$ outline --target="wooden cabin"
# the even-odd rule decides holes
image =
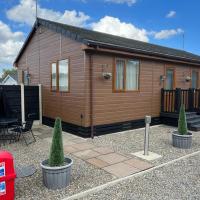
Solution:
[[[63,124],[63,129],[69,132],[81,135],[85,137],[131,129],[144,126],[144,119],[145,115],[152,115],[152,124],[157,124],[161,123],[161,113],[177,113],[177,107],[178,105],[176,88],[189,91],[189,88],[199,88],[200,56],[184,51],[151,44],[121,37],[80,28],[38,18],[17,57],[14,64],[18,69],[18,82],[33,85],[38,84],[42,84],[43,112],[43,123],[52,126],[56,117],[61,117]],[[166,91],[175,91],[168,94],[164,94]],[[167,107],[173,108],[171,111]],[[164,96],[161,96],[162,91]]]

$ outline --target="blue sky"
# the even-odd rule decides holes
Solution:
[[[192,52],[196,54],[200,54],[200,50],[199,46],[200,42],[200,20],[200,14],[199,10],[200,6],[200,1],[194,0],[138,0],[38,0],[38,15],[43,18],[46,18],[68,24],[84,27],[95,30],[105,32],[143,41],[157,44],[180,49],[183,49],[183,33],[185,36],[185,50]],[[11,67],[15,57],[27,35],[31,29],[34,19],[35,10],[34,5],[35,5],[34,0],[0,0],[0,73],[3,68],[7,68]]]

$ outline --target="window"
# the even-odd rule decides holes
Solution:
[[[60,60],[58,64],[59,70],[58,68],[59,74],[59,91],[64,91],[64,92],[68,91],[68,68],[69,70],[68,64],[68,60],[61,60],[61,62]]]
[[[118,59],[116,60],[115,73],[115,90],[118,91],[134,91],[139,89],[139,61],[135,60]]]
[[[166,89],[168,90],[170,90],[174,89],[174,69],[167,69],[166,72]]]
[[[116,90],[123,90],[124,88],[124,74],[125,64],[125,60],[117,60],[116,63],[116,80],[115,84]]]
[[[52,63],[52,64],[51,68],[52,66],[51,73],[51,87],[52,91],[56,91],[57,89],[57,64],[56,63]]]
[[[192,72],[192,88],[196,88],[194,89],[198,88],[198,72],[194,70]]]
[[[126,69],[126,90],[138,90],[139,86],[138,88],[139,72],[139,62],[137,61],[132,60],[128,60],[127,62]]]
[[[69,91],[69,63],[68,59],[64,60],[61,60],[56,63],[52,63],[51,68],[51,87],[52,91],[56,91],[65,92]]]

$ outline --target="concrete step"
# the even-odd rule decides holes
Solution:
[[[200,115],[199,115],[195,112],[190,112],[186,113],[186,114],[188,129],[192,131],[200,131]]]
[[[187,120],[188,125],[190,125],[195,124],[193,125],[198,124],[200,124],[200,117],[198,118]]]
[[[186,117],[192,117],[197,116],[197,113],[195,112],[186,112]]]
[[[191,120],[195,119],[200,118],[200,115],[193,115],[191,116],[186,116],[187,120]]]
[[[200,124],[196,125],[193,125],[188,128],[188,129],[192,131],[197,131],[195,132],[200,131]]]
[[[187,116],[188,115],[193,114],[197,114],[197,112],[185,112]]]
[[[187,128],[189,128],[193,126],[200,125],[200,122],[196,122],[196,123],[186,125],[189,127]]]
[[[199,121],[198,123],[191,124],[187,124],[188,129],[190,130],[191,127],[200,125]]]

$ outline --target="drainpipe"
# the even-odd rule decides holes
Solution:
[[[91,132],[91,137],[93,140],[94,136],[94,112],[93,97],[94,90],[92,89],[94,89],[93,84],[93,60],[91,52],[89,55],[89,70],[90,74],[89,72],[90,86],[90,116]]]
[[[25,84],[21,83],[21,119],[22,125],[25,121],[25,105],[24,90],[24,85]]]
[[[40,36],[41,32],[40,34],[40,29],[37,18],[36,20],[36,35],[37,41],[38,55],[38,74],[39,84],[41,84],[40,69],[41,60],[39,59],[41,59],[40,56]]]

